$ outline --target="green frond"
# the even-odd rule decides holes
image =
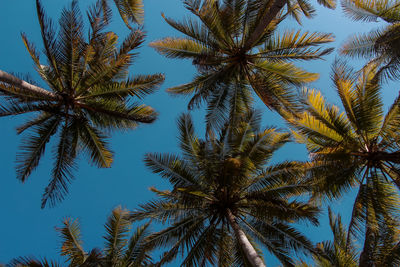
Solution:
[[[57,229],[62,240],[61,255],[67,257],[67,261],[73,266],[80,265],[84,263],[86,258],[86,253],[82,247],[82,241],[79,222],[68,218],[63,221],[63,226],[64,227]]]
[[[53,116],[47,120],[32,127],[32,133],[22,141],[22,145],[20,147],[21,152],[17,153],[17,158],[16,160],[17,164],[16,168],[17,172],[17,178],[24,181],[37,166],[41,157],[44,153],[46,145],[49,141],[52,136],[56,133],[58,125],[61,123],[61,119],[57,116]]]
[[[334,0],[317,0],[317,3],[323,6],[331,9],[335,9],[336,7],[336,1]]]
[[[355,76],[354,72],[343,63],[336,63],[334,67],[334,72],[333,79],[340,97],[345,108],[347,116],[352,123],[354,128],[357,131],[363,131],[367,134],[376,134],[380,127],[383,114],[382,106],[383,106],[379,93],[380,89],[379,80],[376,79],[376,67],[372,64],[365,66],[362,70],[361,75]]]
[[[224,27],[224,20],[226,20],[223,13],[220,10],[219,4],[215,1],[206,1],[195,3],[196,1],[189,0],[185,0],[184,3],[187,9],[199,18],[209,31],[214,37],[219,46],[223,48],[232,46],[234,42],[231,33],[227,27]]]
[[[83,19],[78,6],[78,1],[72,1],[69,9],[63,9],[61,16],[59,20],[60,26],[57,42],[59,53],[57,60],[57,63],[60,67],[60,74],[64,77],[68,77],[67,81],[64,80],[63,89],[61,91],[65,93],[73,91],[76,86],[76,81],[79,81],[79,69],[77,68],[81,59],[81,54],[86,48],[86,44],[84,39],[83,26]]]
[[[92,126],[86,121],[81,121],[79,127],[79,138],[83,145],[83,150],[87,153],[90,158],[91,162],[97,166],[97,167],[106,168],[110,167],[113,160],[113,153],[107,148],[107,144],[106,140],[107,136],[103,135],[99,130]]]
[[[299,59],[304,60],[319,59],[333,51],[330,49],[312,48],[318,45],[334,41],[332,34],[326,34],[314,32],[312,33],[306,32],[302,34],[300,31],[287,31],[282,34],[276,34],[268,40],[262,48],[261,48],[256,56],[273,60],[290,60]]]
[[[135,210],[130,213],[130,220],[134,221],[143,220],[148,218],[157,220],[164,223],[170,220],[173,221],[178,220],[181,218],[185,218],[186,214],[185,215],[185,210],[190,210],[189,207],[185,206],[181,204],[172,203],[169,201],[150,201],[146,203],[140,205],[140,210]],[[166,194],[158,194],[167,199],[169,198],[164,196]]]
[[[138,48],[143,44],[145,36],[145,33],[139,28],[135,30],[132,29],[131,31],[121,44],[118,55],[119,56],[128,54],[135,57],[136,53],[132,53],[131,51]]]
[[[114,0],[114,2],[119,12],[121,17],[127,26],[127,27],[131,29],[130,23],[135,23],[142,24],[144,19],[143,1],[141,0]]]
[[[202,26],[198,21],[187,18],[184,20],[179,22],[174,20],[170,18],[165,17],[163,13],[162,15],[163,17],[166,22],[171,26],[185,35],[191,38],[197,43],[205,45],[208,45],[212,47],[217,47],[217,44],[213,43],[214,41],[212,36],[209,32],[207,28]]]
[[[399,103],[400,99],[399,95],[394,101],[386,114],[382,123],[380,136],[381,136],[386,140],[384,140],[388,145],[395,139],[397,134],[395,133],[398,131],[398,127],[400,124],[400,108]]]
[[[149,44],[154,48],[161,54],[169,58],[193,58],[200,57],[208,53],[212,53],[205,46],[195,41],[189,39],[177,38],[166,38],[159,41],[155,41]]]
[[[98,98],[109,97],[118,98],[130,96],[134,96],[140,99],[154,92],[165,79],[164,75],[160,74],[156,74],[152,75],[140,75],[133,77],[133,78],[123,82],[115,82],[97,87],[93,88],[87,95],[80,97],[80,99],[93,98]]]
[[[41,113],[34,118],[28,121],[22,125],[18,127],[17,128],[17,134],[20,134],[32,127],[45,123],[46,121],[52,117],[52,114],[43,112],[44,113]]]
[[[368,57],[374,57],[377,55],[375,47],[376,42],[382,34],[382,30],[376,30],[371,32],[358,34],[354,35],[347,39],[340,49],[340,53],[347,55],[351,57],[359,58]]]
[[[44,51],[51,68],[54,73],[54,80],[56,80],[59,87],[52,88],[55,89],[61,90],[63,85],[61,77],[61,68],[59,65],[58,60],[60,56],[60,52],[59,50],[58,43],[56,40],[56,36],[52,20],[46,16],[45,12],[40,0],[36,0],[37,13],[40,26],[43,43],[44,47]]]
[[[311,73],[303,70],[290,63],[265,61],[260,61],[255,64],[256,69],[262,73],[263,72],[271,73],[277,76],[278,79],[282,80],[283,83],[288,83],[296,86],[300,86],[306,83],[312,82],[318,79],[319,75],[315,73]]]
[[[66,117],[63,123],[64,123],[63,127],[60,133],[59,140],[57,147],[53,152],[55,160],[50,181],[42,197],[42,202],[41,207],[44,208],[49,200],[52,207],[58,202],[62,201],[68,192],[68,185],[73,179],[72,171],[76,169],[76,165],[75,161],[76,157],[77,141],[76,136],[76,129],[77,125],[69,122]]]
[[[125,210],[120,207],[118,207],[113,210],[111,215],[109,216],[105,225],[106,231],[105,240],[105,249],[104,247],[105,255],[105,260],[107,264],[112,266],[118,262],[124,255],[125,246],[128,244],[128,235],[131,227],[131,223],[128,217],[129,211]]]
[[[11,99],[4,101],[4,104],[0,104],[0,117],[11,116],[23,114],[33,112],[39,112],[46,108],[45,104],[39,103],[31,103],[27,102],[27,103],[22,102],[13,100],[14,99]],[[47,109],[51,110],[51,106]]]
[[[359,20],[369,22],[374,22],[380,18],[388,22],[400,21],[400,17],[399,13],[400,9],[399,2],[397,1],[392,1],[386,0],[380,1],[366,0],[368,1],[354,0],[346,0],[342,2],[342,6],[346,14],[347,15],[354,20]]]
[[[62,265],[54,261],[49,261],[45,258],[41,259],[38,259],[34,257],[19,257],[17,258],[12,260],[8,266],[13,267],[61,267]]]
[[[197,160],[199,160],[200,146],[200,142],[197,136],[194,131],[194,126],[191,118],[189,114],[183,114],[178,118],[178,122],[177,122],[179,130],[179,138],[180,144],[179,142],[180,147],[184,153],[185,158],[189,159],[192,163],[196,163]]]
[[[184,219],[172,224],[172,226],[160,231],[153,234],[149,236],[149,243],[159,247],[167,246],[169,250],[163,254],[161,259],[157,264],[164,264],[170,262],[175,259],[179,251],[182,251],[185,247],[187,248],[193,245],[193,237],[198,237],[204,230],[204,219],[201,215],[197,217]]]
[[[144,105],[138,105],[134,103],[128,106],[123,102],[116,100],[109,99],[108,101],[102,100],[91,100],[87,99],[84,103],[79,104],[88,114],[94,125],[104,129],[114,130],[121,129],[130,129],[135,128],[139,123],[151,123],[156,119],[157,113],[155,113],[154,109],[148,106]]]
[[[150,234],[149,227],[151,223],[146,223],[146,224],[139,226],[132,235],[129,241],[129,245],[128,246],[123,260],[126,264],[133,263],[133,265],[138,266],[141,264],[150,265],[151,263],[151,256],[147,252],[152,248],[146,244],[147,240],[146,240]]]
[[[302,175],[306,166],[300,162],[287,161],[285,162],[279,163],[268,167],[263,170],[259,175],[255,177],[252,183],[247,190],[249,192],[257,191],[265,189],[268,190],[276,185],[279,185],[286,181],[290,183],[299,179]]]
[[[196,180],[188,170],[187,164],[178,157],[174,155],[166,154],[158,154],[148,153],[145,157],[145,164],[155,173],[159,173],[163,177],[168,179],[173,185],[177,187],[188,186],[193,186],[198,184]]]
[[[183,260],[181,266],[198,266],[205,265],[201,263],[207,262],[212,265],[216,265],[215,255],[217,251],[214,240],[219,238],[219,234],[217,230],[216,232],[215,225],[211,224],[200,233],[196,241],[192,245],[186,256]]]

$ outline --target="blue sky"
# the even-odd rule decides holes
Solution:
[[[0,225],[0,263],[8,263],[13,257],[31,255],[59,259],[58,254],[60,243],[55,227],[60,226],[63,218],[68,217],[79,218],[82,230],[85,248],[102,247],[103,224],[113,208],[119,205],[132,210],[139,204],[151,199],[154,195],[147,189],[152,186],[162,189],[167,187],[166,183],[158,176],[146,169],[143,163],[143,157],[146,152],[178,152],[176,121],[179,114],[186,111],[186,104],[188,99],[172,97],[165,92],[166,88],[190,81],[196,71],[189,61],[167,59],[157,54],[152,48],[148,47],[149,42],[168,36],[178,35],[161,17],[162,12],[171,18],[179,19],[189,14],[184,8],[180,0],[145,0],[145,27],[147,38],[134,65],[129,69],[132,74],[165,73],[166,80],[157,93],[146,98],[143,102],[154,107],[160,114],[158,120],[150,125],[143,125],[132,131],[114,134],[110,142],[115,155],[113,166],[109,169],[98,169],[88,164],[85,158],[79,159],[79,168],[75,175],[75,179],[70,187],[70,193],[65,200],[54,208],[40,209],[40,202],[43,191],[48,182],[52,166],[51,143],[47,146],[46,155],[24,185],[15,178],[15,158],[22,136],[17,136],[15,128],[28,117],[14,117],[0,118],[0,168],[1,172],[0,203],[2,218]],[[0,2],[0,28],[2,35],[0,46],[0,69],[9,72],[29,74],[40,84],[40,80],[34,70],[32,62],[21,40],[20,33],[25,31],[29,38],[38,48],[42,47],[34,0],[20,0],[4,1]],[[357,32],[363,32],[378,27],[377,23],[362,24],[352,22],[343,16],[340,6],[334,11],[317,7],[317,17],[312,20],[303,20],[303,26],[298,26],[294,20],[286,21],[279,29],[300,29],[308,31],[333,32],[337,40],[331,45],[337,48],[350,35]],[[308,70],[320,73],[320,80],[310,86],[320,89],[330,102],[339,103],[330,80],[330,65],[338,55],[336,51],[322,61],[300,64]],[[274,160],[293,159],[306,159],[304,146],[290,144],[279,152]],[[42,0],[47,13],[56,23],[61,11],[71,0]],[[322,227],[318,229],[304,227],[304,232],[316,242],[329,238],[326,216],[322,216]],[[264,110],[264,126],[275,125],[285,127],[277,115],[267,110],[259,100],[255,102],[256,107]],[[122,37],[129,32],[115,11],[111,29]],[[199,110],[192,113],[198,130],[203,132],[204,124],[204,112]],[[351,195],[345,199],[340,201],[335,205],[336,209],[348,214],[350,210]],[[387,86],[384,93],[387,106],[396,94],[395,88]],[[83,14],[86,6],[94,0],[79,1]],[[272,266],[278,262],[268,260]],[[352,60],[352,64],[360,64]]]

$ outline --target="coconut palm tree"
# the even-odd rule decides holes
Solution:
[[[152,188],[160,199],[151,201],[143,205],[131,215],[132,220],[152,219],[171,226],[149,236],[149,243],[153,246],[170,246],[158,264],[163,264],[175,258],[179,252],[183,253],[182,266],[203,266],[208,263],[214,266],[265,266],[255,243],[261,243],[286,266],[293,266],[293,257],[289,252],[296,251],[306,252],[313,247],[309,240],[289,224],[304,221],[317,225],[318,208],[305,201],[304,195],[301,199],[293,198],[309,191],[309,187],[301,183],[301,174],[304,166],[299,162],[287,161],[277,164],[268,164],[274,152],[290,140],[289,134],[278,132],[275,128],[259,129],[261,117],[258,112],[251,111],[240,118],[235,125],[225,125],[218,133],[210,132],[204,141],[196,136],[190,115],[182,115],[178,122],[180,134],[179,138],[182,155],[148,153],[145,158],[146,165],[154,172],[167,179],[173,187],[171,191],[162,191]]]
[[[49,140],[57,134],[58,140],[54,153],[55,160],[51,179],[43,196],[42,207],[44,207],[49,199],[52,205],[63,199],[68,191],[68,185],[72,178],[72,172],[76,167],[75,161],[79,153],[86,154],[92,163],[99,167],[110,167],[114,155],[108,147],[107,139],[112,131],[132,129],[140,123],[152,123],[157,115],[151,107],[132,102],[131,98],[140,99],[154,91],[164,78],[162,74],[150,75],[139,75],[128,78],[128,68],[132,63],[135,49],[143,42],[144,35],[140,30],[132,31],[118,48],[117,43],[117,35],[112,32],[105,32],[104,27],[108,25],[104,20],[104,13],[111,11],[101,9],[101,1],[89,10],[89,20],[91,24],[89,39],[85,41],[83,29],[83,22],[77,5],[77,1],[73,1],[69,9],[64,9],[60,19],[60,29],[57,36],[53,28],[53,23],[46,16],[39,0],[37,0],[37,10],[47,62],[43,64],[39,59],[39,54],[33,44],[29,42],[26,36],[22,35],[24,42],[35,64],[36,70],[48,86],[48,90],[35,85],[4,72],[0,72],[0,96],[2,96],[0,104],[0,116],[9,116],[30,113],[35,115],[17,129],[19,134],[28,130],[30,134],[22,141],[21,150],[17,155],[17,178],[24,182],[37,166]]]
[[[105,225],[106,233],[104,237],[106,246],[102,249],[96,248],[88,252],[83,249],[80,228],[78,221],[68,218],[63,221],[63,227],[59,228],[58,231],[62,239],[60,254],[65,257],[69,267],[100,266],[116,267],[117,266],[131,267],[148,266],[152,264],[149,253],[151,248],[146,245],[146,238],[150,235],[149,228],[149,223],[139,227],[131,234],[131,224],[129,220],[129,211],[118,207],[112,211]],[[37,259],[33,257],[20,257],[12,261],[10,267],[25,266],[33,267],[36,266],[58,266],[57,262],[50,262],[45,259]]]
[[[223,124],[229,113],[239,113],[249,108],[251,101],[251,87],[268,107],[278,110],[292,106],[295,102],[289,86],[294,85],[299,85],[316,80],[318,75],[314,73],[310,73],[294,65],[291,61],[312,60],[320,58],[333,50],[317,48],[319,45],[333,41],[333,36],[329,34],[294,31],[287,31],[282,34],[275,33],[277,26],[287,14],[279,17],[264,27],[262,34],[250,47],[246,45],[260,18],[265,12],[267,4],[262,1],[251,0],[247,1],[237,0],[214,1],[186,0],[184,5],[196,18],[189,18],[180,22],[165,17],[166,22],[185,36],[174,38],[169,37],[149,44],[160,53],[171,58],[190,58],[198,70],[198,74],[192,82],[168,89],[168,92],[175,94],[193,94],[188,108],[198,105],[202,100],[206,100],[208,104],[207,122],[219,126]]]
[[[378,234],[373,239],[373,248],[371,261],[367,262],[362,256],[357,248],[357,240],[348,239],[349,237],[344,225],[343,224],[340,216],[335,216],[329,207],[329,221],[333,236],[333,241],[325,241],[317,244],[317,252],[313,257],[315,267],[342,267],[383,266],[392,267],[399,266],[400,262],[400,233],[398,229],[398,224],[383,225],[383,227],[379,229]],[[295,266],[306,267],[311,265],[303,263]]]
[[[400,166],[399,135],[400,119],[399,98],[397,98],[386,114],[384,114],[380,91],[379,79],[376,79],[377,65],[368,65],[363,68],[361,73],[356,73],[344,63],[337,62],[334,67],[333,80],[345,111],[340,112],[338,107],[327,104],[319,92],[312,90],[305,90],[303,100],[304,112],[296,117],[288,114],[286,117],[293,130],[298,142],[306,144],[311,156],[310,169],[311,177],[317,185],[317,189],[313,191],[316,196],[325,194],[330,198],[337,198],[352,188],[357,188],[358,192],[353,207],[349,229],[349,235],[364,239],[363,252],[361,256],[369,257],[373,248],[372,238],[377,235],[377,231],[389,223],[398,219],[394,214],[399,211],[399,203],[398,190],[395,185],[400,186]]]
[[[382,74],[386,77],[397,79],[400,72],[400,1],[381,0],[377,1],[351,0],[344,0],[342,3],[345,13],[354,20],[358,21],[371,22],[384,21],[388,25],[379,29],[371,31],[368,33],[357,34],[347,40],[341,48],[341,52],[346,55],[353,57],[364,57],[384,65],[378,74]]]

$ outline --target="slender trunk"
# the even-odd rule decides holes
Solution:
[[[375,267],[374,261],[372,257],[371,253],[373,249],[373,243],[374,237],[375,237],[371,228],[369,227],[368,226],[366,232],[365,236],[365,240],[363,250],[360,255],[359,266],[362,267]]]
[[[370,208],[371,207],[367,206],[366,217],[367,219],[366,224],[365,237],[363,249],[360,255],[359,264],[360,267],[375,267],[374,261],[372,253],[374,249],[375,243],[375,232],[372,228],[369,221],[373,219],[369,217],[374,215],[374,213],[370,215]]]
[[[233,228],[235,235],[245,254],[250,263],[255,267],[264,267],[266,266],[261,258],[257,253],[247,238],[245,234],[241,229],[236,221],[235,217],[229,209],[228,210],[227,215],[230,226]]]
[[[249,50],[260,38],[263,34],[265,30],[265,29],[277,15],[287,2],[286,0],[274,0],[268,11],[261,17],[259,24],[258,24],[253,32],[247,40],[244,46],[245,50]]]
[[[9,85],[14,86],[20,89],[31,92],[35,93],[35,94],[43,96],[48,97],[55,100],[60,98],[59,96],[49,91],[37,86],[31,84],[12,75],[1,70],[0,71],[0,82],[3,82]]]

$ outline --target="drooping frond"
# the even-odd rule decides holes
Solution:
[[[87,256],[86,252],[82,249],[82,239],[81,235],[80,228],[78,221],[67,218],[63,222],[63,227],[58,229],[59,234],[62,239],[61,255],[67,257],[67,261],[69,262],[71,266],[82,265],[85,261]]]
[[[140,24],[143,23],[144,17],[143,5],[143,1],[141,0],[114,0],[114,1],[121,16],[126,25],[130,28],[130,23],[132,22]]]
[[[71,123],[65,119],[63,127],[60,133],[59,142],[56,149],[54,150],[55,158],[56,159],[54,165],[52,172],[52,177],[48,185],[45,189],[45,191],[42,197],[42,207],[43,209],[46,205],[49,200],[52,207],[58,202],[64,199],[64,197],[68,192],[68,186],[73,178],[72,172],[76,167],[75,158],[76,160],[76,148],[77,146],[76,129],[78,127],[75,123]]]
[[[106,239],[105,248],[105,260],[107,264],[111,265],[115,265],[124,255],[124,251],[125,247],[128,243],[128,236],[130,229],[131,222],[128,220],[128,216],[129,212],[119,207],[112,211],[112,213],[107,220],[105,226],[106,230],[106,234],[105,239]]]
[[[38,259],[34,257],[19,257],[17,258],[12,260],[9,264],[9,266],[14,267],[19,267],[23,266],[30,267],[60,267],[63,266],[55,261],[49,261],[45,258],[41,259]]]
[[[37,166],[39,162],[40,158],[43,154],[45,150],[45,146],[52,136],[56,133],[58,125],[60,124],[61,120],[59,117],[53,117],[48,119],[43,122],[32,127],[33,133],[24,140],[21,146],[21,151],[17,156],[17,178],[24,181]]]

